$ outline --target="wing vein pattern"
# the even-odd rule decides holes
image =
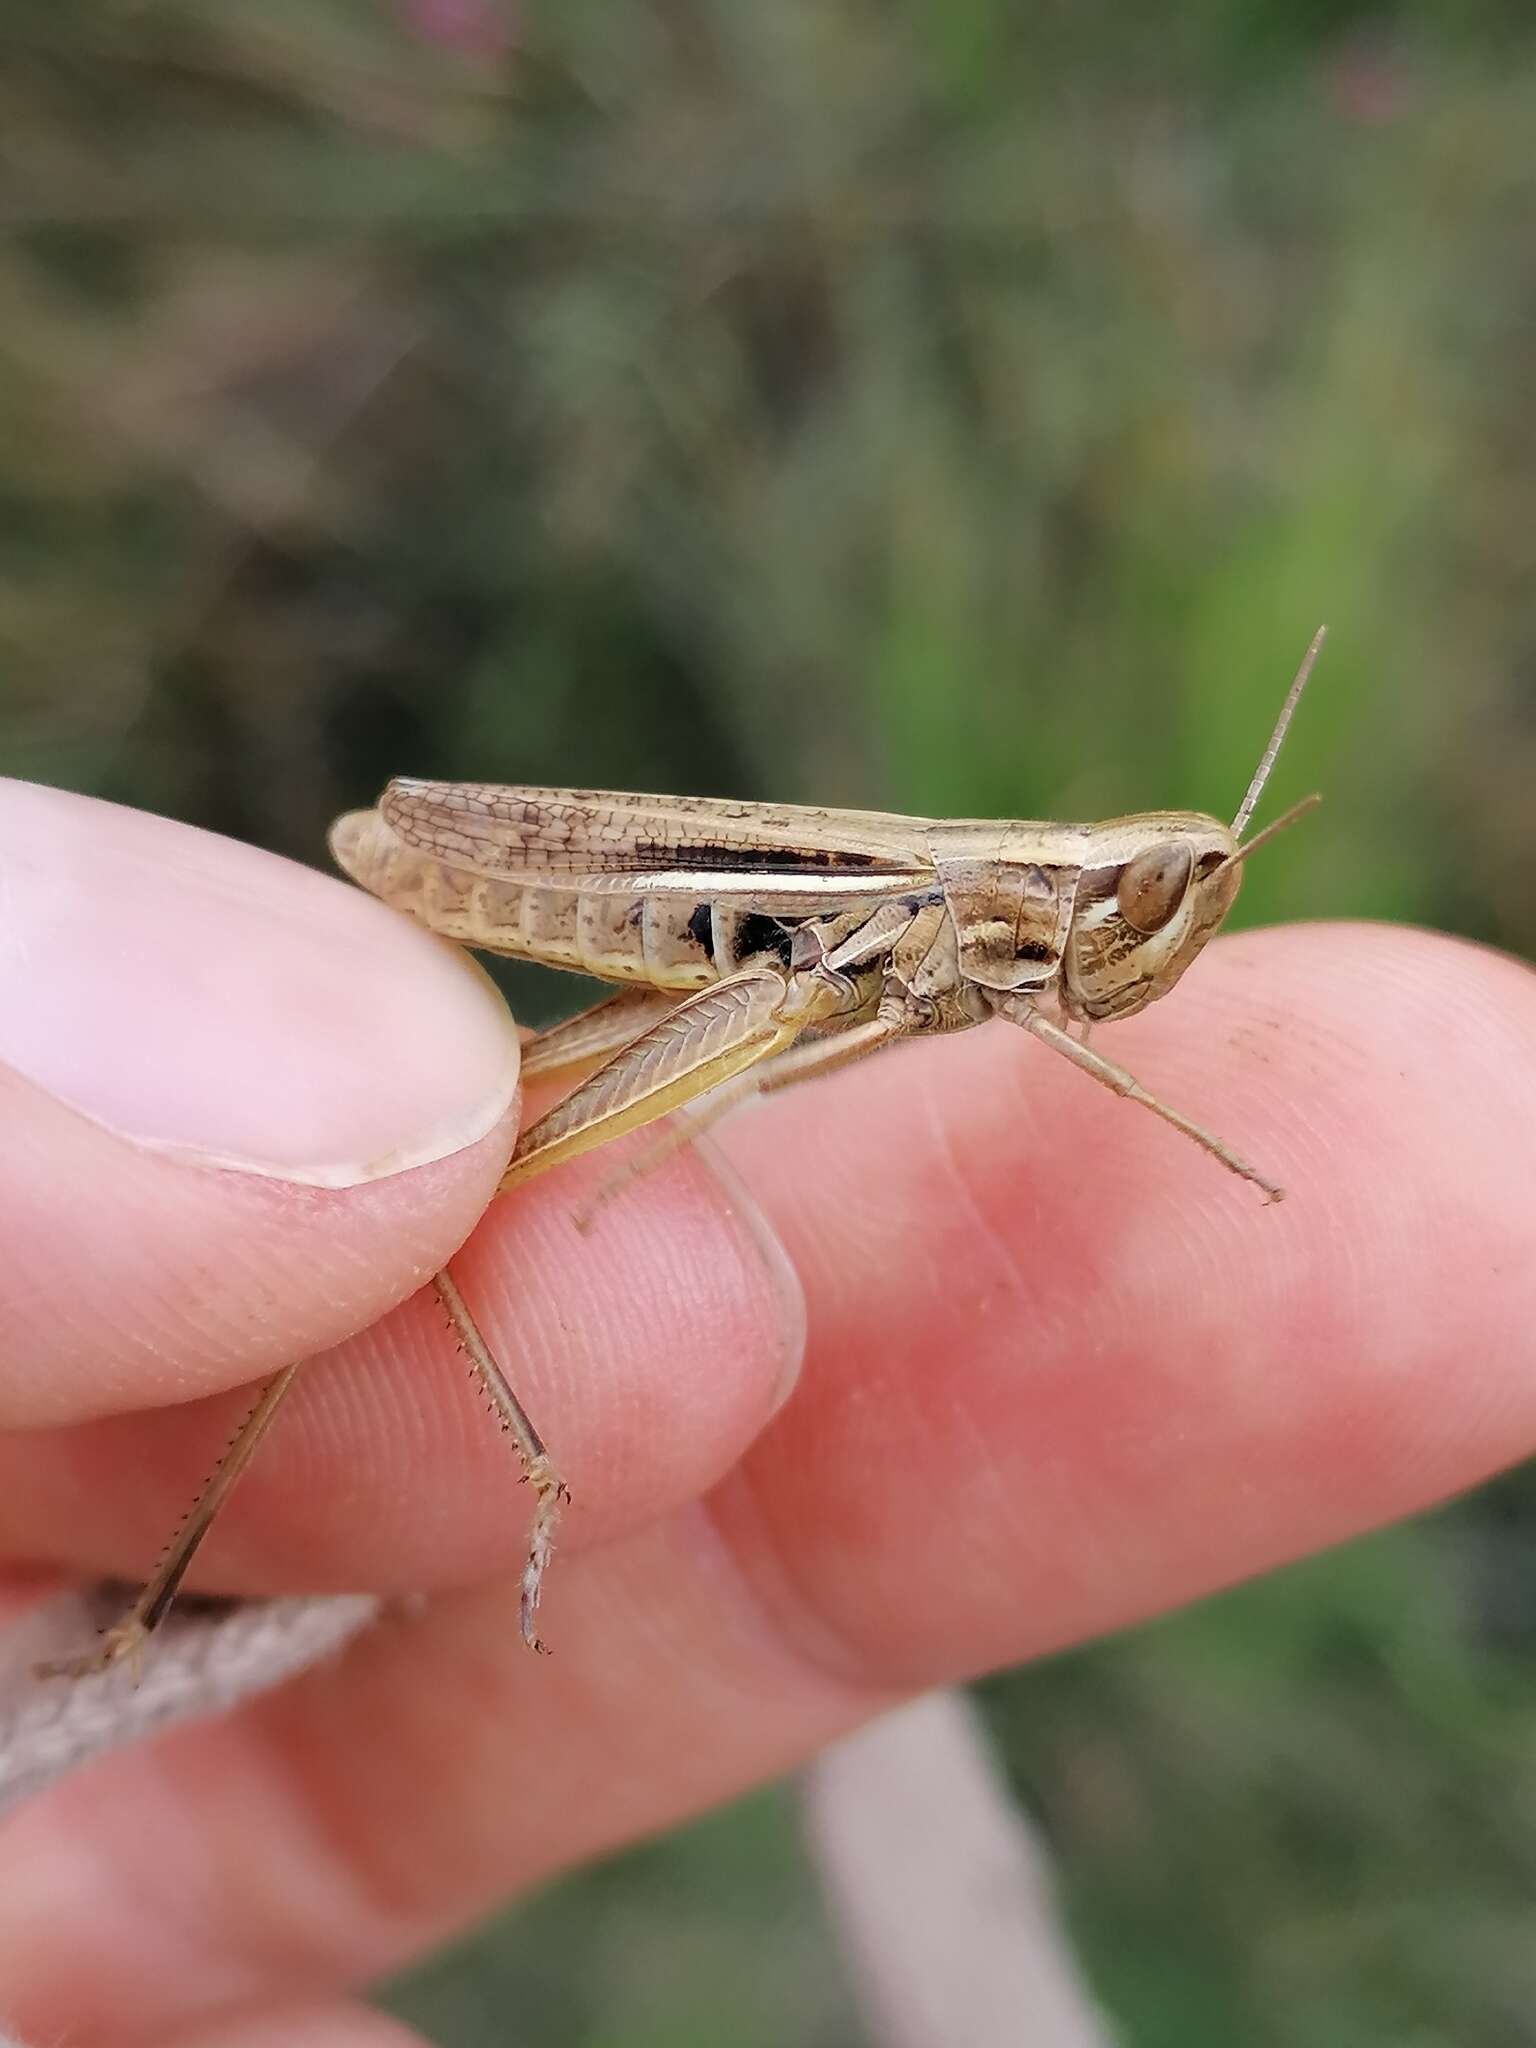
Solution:
[[[681,890],[739,891],[778,877],[819,878],[845,886],[856,877],[878,894],[931,877],[934,866],[926,845],[927,821],[892,814],[538,787],[441,783],[397,778],[380,800],[380,814],[402,841],[453,867],[487,876],[566,878],[582,886],[602,876],[610,887],[664,875]]]

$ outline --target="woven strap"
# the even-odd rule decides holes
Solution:
[[[115,1617],[121,1593],[114,1598],[75,1593],[57,1596],[0,1630],[0,1814],[5,1812],[70,1769],[181,1722],[221,1711],[280,1682],[338,1648],[377,1614],[379,1602],[369,1595],[240,1603],[199,1611],[193,1603],[172,1614],[154,1638],[137,1675],[127,1664],[80,1677],[37,1679],[34,1668],[39,1662],[87,1651],[104,1620]]]

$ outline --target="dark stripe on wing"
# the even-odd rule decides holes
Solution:
[[[777,875],[843,872],[898,874],[910,872],[910,863],[896,863],[873,853],[810,847],[765,847],[746,844],[713,844],[706,841],[670,841],[639,839],[632,844],[625,865],[630,869],[732,871]]]

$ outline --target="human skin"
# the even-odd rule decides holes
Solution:
[[[772,1777],[896,1699],[1126,1624],[1441,1498],[1528,1453],[1535,1441],[1536,979],[1511,960],[1433,935],[1386,927],[1300,926],[1217,941],[1175,995],[1099,1042],[1288,1188],[1272,1208],[1192,1145],[1003,1025],[899,1050],[751,1109],[619,1194],[583,1235],[571,1212],[611,1169],[610,1153],[560,1169],[485,1208],[517,1128],[514,1039],[482,980],[449,950],[356,891],[222,840],[70,796],[0,782],[0,1128],[0,1547],[17,1601],[42,1571],[142,1576],[257,1379],[291,1357],[318,1355],[204,1549],[194,1584],[252,1594],[348,1588],[419,1592],[340,1657],[223,1719],[113,1757],[35,1800],[0,1831],[0,2020],[29,2040],[382,2048],[409,2036],[349,1996],[541,1878]],[[422,1281],[453,1252],[457,1277],[576,1495],[540,1619],[556,1654],[538,1661],[518,1641],[516,1589],[527,1497]]]

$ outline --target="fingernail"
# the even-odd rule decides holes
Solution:
[[[353,1186],[449,1155],[488,1134],[516,1096],[519,1044],[497,991],[470,958],[347,884],[227,839],[94,799],[0,778],[0,1061],[75,1110],[137,1144],[197,1161],[313,1186]]]

